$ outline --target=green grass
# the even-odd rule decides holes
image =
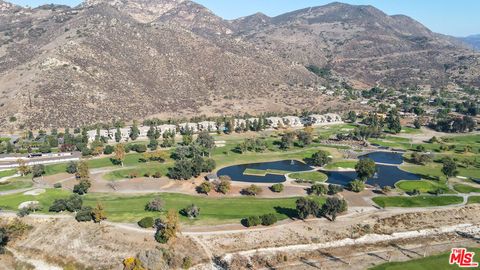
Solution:
[[[290,171],[279,170],[271,169],[264,170],[258,169],[247,168],[243,173],[244,175],[263,176],[268,175],[266,174],[280,175],[284,175],[290,173]]]
[[[137,195],[93,194],[88,194],[83,197],[85,205],[95,206],[97,202],[101,202],[105,207],[108,220],[116,222],[136,222],[140,219],[147,216],[156,217],[164,213],[148,212],[144,210],[146,203],[153,198],[159,196],[165,201],[166,208],[180,210],[193,203],[200,207],[200,217],[196,220],[190,220],[185,217],[181,217],[182,222],[186,223],[203,224],[217,224],[239,222],[242,218],[254,215],[260,215],[274,212],[278,219],[285,219],[295,214],[295,202],[298,198],[263,199],[248,197],[224,198],[212,198],[200,196],[166,193],[161,194]],[[48,208],[55,199],[68,197],[72,193],[61,190],[48,189],[45,193],[35,196],[19,194],[0,196],[0,208],[8,210],[16,210],[19,204],[25,201],[39,201],[43,208],[41,212],[48,213]],[[315,197],[321,203],[325,202],[325,198],[319,197]]]
[[[460,269],[457,265],[450,265],[449,262],[450,251],[442,254],[427,257],[404,262],[393,262],[382,264],[378,266],[371,268],[371,270],[421,270]],[[469,248],[468,251],[476,252],[474,254],[480,254],[480,248]],[[475,261],[478,261],[478,255],[474,257]]]
[[[327,164],[325,167],[325,168],[330,170],[338,168],[345,168],[354,169],[356,164],[359,162],[356,160],[345,160],[343,161],[339,161]]]
[[[0,171],[0,178],[11,176],[16,174],[17,171],[15,170],[3,170],[5,171]]]
[[[384,208],[387,207],[418,207],[441,206],[456,204],[459,204],[463,202],[463,198],[458,196],[421,196],[407,197],[403,196],[389,197],[385,197],[376,197],[372,199],[376,204]]]
[[[316,182],[325,182],[328,178],[328,176],[323,173],[316,171],[312,171],[314,172],[303,172],[293,173],[289,175],[290,178],[297,179],[301,179]]]
[[[410,192],[416,189],[423,193],[432,192],[437,191],[435,190],[440,189],[446,192],[450,191],[449,190],[447,186],[443,184],[436,182],[424,180],[419,180],[421,181],[400,181],[395,184],[396,187],[403,190],[403,191]]]
[[[20,179],[11,179],[8,181],[1,183],[0,184],[0,192],[8,191],[12,190],[28,188],[32,187],[33,185],[32,181],[29,179],[24,179],[18,178]]]
[[[454,184],[454,189],[459,192],[462,193],[480,193],[480,188],[471,186],[470,185],[456,184],[455,186]]]
[[[141,165],[131,168],[120,169],[109,172],[103,176],[104,179],[111,181],[120,180],[128,178],[131,174],[135,174],[139,177],[143,177],[147,172],[151,175],[155,174],[156,172],[160,172],[163,177],[168,173],[168,167],[172,165],[172,163],[168,163],[148,162],[150,163],[145,163]]]
[[[470,196],[468,199],[468,204],[479,203],[480,203],[480,196]]]

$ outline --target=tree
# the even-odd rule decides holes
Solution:
[[[247,227],[252,227],[260,225],[262,221],[259,216],[251,216],[246,218],[241,222]]]
[[[67,166],[66,168],[66,172],[70,174],[76,174],[77,172],[77,168],[78,164],[76,162],[72,161],[70,161]]]
[[[298,215],[300,219],[306,219],[309,215],[317,216],[319,211],[319,206],[318,202],[308,198],[302,198],[304,197],[297,199],[296,204],[297,215]]]
[[[450,177],[454,177],[457,175],[458,175],[457,165],[455,161],[452,158],[448,157],[447,157],[442,160],[443,165],[441,170],[444,175],[446,176],[446,180],[448,181]]]
[[[288,149],[292,147],[294,142],[295,137],[295,133],[291,132],[287,132],[283,134],[282,133],[280,144],[280,148],[283,149]]]
[[[315,184],[311,186],[308,191],[310,193],[308,194],[320,196],[326,194],[327,192],[327,188],[322,184]]]
[[[189,132],[182,135],[182,143],[185,147],[186,146],[190,145],[193,141],[193,134]]]
[[[136,123],[134,122],[130,129],[130,139],[132,139],[134,141],[139,137],[140,133],[140,131]]]
[[[45,166],[42,164],[37,164],[33,166],[32,171],[32,176],[33,178],[43,176],[41,175],[45,174]]]
[[[88,180],[90,177],[89,167],[88,163],[84,160],[81,160],[78,164],[77,166],[76,177],[81,180]]]
[[[108,155],[112,154],[115,150],[115,148],[111,145],[106,145],[103,151],[103,154]]]
[[[65,204],[65,210],[70,211],[68,212],[73,212],[77,211],[81,209],[83,204],[83,201],[81,196],[77,194],[73,194],[66,200],[64,200]]]
[[[176,238],[176,234],[180,229],[179,222],[179,218],[176,210],[172,209],[171,209],[167,211],[166,219],[164,220],[159,219],[154,223],[156,223],[157,231],[155,234],[155,238],[157,242],[162,243],[166,243],[175,238]]]
[[[394,133],[400,133],[401,129],[402,129],[400,121],[400,118],[398,113],[397,110],[393,109],[388,113],[386,120],[388,129]]]
[[[107,219],[104,207],[100,202],[97,202],[96,206],[93,210],[92,213],[94,222],[96,223],[100,223],[102,221]]]
[[[117,128],[116,132],[115,133],[115,140],[118,144],[119,143],[122,137],[122,135],[120,129],[121,128]]]
[[[299,141],[299,144],[303,147],[311,144],[313,140],[312,132],[306,131],[306,130],[310,130],[306,128],[307,129],[302,131],[300,131],[297,133],[297,137]]]
[[[321,150],[317,151],[319,152],[314,153],[310,159],[309,158],[309,162],[311,165],[321,167],[327,164],[331,160],[328,152]]]
[[[177,160],[172,168],[169,169],[168,176],[173,179],[182,180],[187,180],[191,178],[192,178],[193,173],[192,168],[192,163],[190,160],[186,159],[184,160]]]
[[[145,209],[146,211],[159,212],[163,211],[165,207],[165,203],[160,197],[156,197],[151,200],[146,204]]]
[[[207,132],[209,131],[203,131],[199,133],[196,142],[201,148],[202,150],[202,156],[205,152],[206,153],[210,156],[210,154],[211,150],[215,147],[215,143],[214,138]]]
[[[228,176],[220,176],[219,179],[220,180],[218,184],[216,186],[216,191],[220,193],[227,194],[231,188],[231,178]]]
[[[187,217],[191,219],[196,218],[200,215],[200,208],[194,204],[191,204],[181,211],[187,216]]]
[[[268,214],[267,214],[260,216],[262,226],[269,226],[275,224],[278,220],[275,214],[271,213],[270,213]]]
[[[279,193],[283,191],[284,189],[284,185],[280,183],[278,183],[273,185],[269,188],[274,192]]]
[[[358,163],[356,164],[355,169],[357,173],[357,175],[361,180],[365,182],[369,178],[373,177],[376,171],[376,166],[375,162],[372,159],[368,158],[364,158],[366,159],[360,159]]]
[[[213,188],[213,184],[207,181],[204,182],[197,187],[197,191],[200,193],[203,193],[208,195],[208,194]]]
[[[341,213],[347,210],[347,204],[345,200],[344,199],[340,200],[339,198],[335,197],[328,197],[326,201],[322,208],[322,214],[326,217],[330,219],[331,221],[335,221],[336,217],[338,213]]]
[[[17,160],[18,165],[17,170],[18,172],[22,177],[25,176],[31,172],[29,165],[28,167],[27,164],[25,160],[20,158],[20,159]]]
[[[347,115],[347,120],[351,121],[349,122],[355,123],[357,119],[357,115],[355,111],[349,111]]]
[[[157,149],[158,148],[158,144],[159,144],[157,140],[155,139],[150,139],[148,146],[148,149],[149,147],[152,151]]]
[[[262,188],[253,184],[248,187],[243,189],[242,188],[242,193],[249,196],[255,196],[261,193],[262,192]]]
[[[337,194],[338,193],[343,191],[343,187],[340,185],[333,184],[329,184],[328,187],[328,194],[333,195]]]
[[[356,180],[351,181],[348,185],[348,189],[354,192],[358,193],[364,190],[365,188],[365,184],[363,180],[356,179],[358,180]]]
[[[123,163],[125,159],[126,154],[125,145],[120,143],[118,143],[115,147],[115,155],[114,159],[118,161],[121,165],[123,168],[124,164]]]
[[[420,118],[416,118],[413,123],[413,124],[416,129],[420,129],[421,127],[421,123],[419,119]]]
[[[76,184],[73,189],[73,192],[80,195],[83,195],[88,193],[88,190],[91,186],[91,184],[89,180],[84,180],[86,179],[79,181],[79,184]]]
[[[76,213],[75,219],[79,222],[83,222],[92,221],[93,217],[92,207],[86,206]]]

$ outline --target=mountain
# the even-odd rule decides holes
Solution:
[[[466,37],[460,38],[462,41],[470,45],[475,49],[480,50],[480,34],[476,35],[471,35]]]
[[[138,19],[138,11],[125,11],[116,7],[117,2],[99,2],[66,9],[54,6],[5,13],[0,16],[0,83],[2,90],[0,97],[2,126],[14,125],[7,120],[14,115],[18,122],[31,127],[74,126],[99,122],[109,122],[113,119],[140,119],[151,116],[168,117],[182,117],[202,114],[215,115],[250,112],[255,113],[279,110],[293,110],[323,105],[325,100],[319,95],[312,99],[312,92],[320,80],[300,65],[296,65],[269,52],[257,50],[249,44],[231,39],[211,40],[180,26],[175,22],[159,22],[155,19],[150,23],[143,23],[144,19]],[[186,8],[179,2],[174,11]],[[157,14],[170,14],[159,8]]]
[[[479,86],[479,55],[469,51],[467,47],[454,38],[434,33],[413,19],[402,15],[389,16],[372,6],[357,6],[339,3],[334,3],[323,6],[303,9],[270,18],[256,14],[252,16],[232,21],[236,31],[235,35],[264,49],[274,51],[286,59],[293,60],[303,65],[315,65],[329,70],[358,87],[367,87],[373,85],[380,85],[396,87],[403,87],[419,85],[444,86],[450,83],[467,84],[473,83]]]
[[[149,117],[180,118],[191,116],[295,111],[305,109],[323,111],[330,109],[340,111],[360,105],[320,94],[321,86],[341,87],[342,83],[347,83],[359,89],[375,86],[393,87],[479,85],[479,55],[454,38],[434,33],[419,23],[406,16],[389,16],[370,6],[355,6],[337,3],[295,11],[272,18],[260,13],[230,21],[224,20],[203,6],[189,0],[88,0],[75,8],[59,5],[45,5],[34,9],[17,6],[0,0],[0,126],[7,128],[17,127],[21,124],[32,128],[76,126],[101,122],[109,122],[113,119],[131,120]],[[307,70],[308,65],[316,65],[324,72],[318,76]]]

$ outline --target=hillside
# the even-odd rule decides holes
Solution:
[[[142,23],[111,5],[103,3],[95,3],[74,9],[53,6],[2,14],[0,32],[3,42],[0,48],[0,81],[2,88],[0,117],[5,125],[9,116],[16,116],[18,121],[32,127],[53,126],[72,126],[116,119],[138,119],[154,115],[165,117],[179,117],[203,114],[224,114],[306,108],[320,104],[324,98],[311,99],[311,91],[319,80],[301,65],[295,65],[268,52],[259,51],[241,42],[225,41],[211,41],[173,23]],[[228,43],[232,46],[220,46]]]
[[[466,37],[460,38],[463,41],[470,45],[474,48],[478,50],[480,50],[480,34],[476,35],[471,35]]]
[[[284,58],[294,60],[304,65],[314,64],[320,67],[330,69],[341,77],[346,78],[354,85],[361,87],[377,84],[396,87],[422,85],[444,86],[452,82],[480,85],[478,73],[479,67],[479,54],[473,54],[456,39],[434,33],[411,18],[401,15],[390,16],[371,6],[356,6],[339,3],[334,3],[323,6],[304,9],[271,18],[258,14],[232,21],[236,35],[263,48],[277,52]]]

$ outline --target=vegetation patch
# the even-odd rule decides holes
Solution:
[[[387,207],[419,207],[442,206],[455,204],[459,204],[463,202],[463,198],[458,196],[428,196],[420,196],[408,197],[404,196],[388,197],[376,197],[372,199],[376,204],[384,208]]]
[[[449,190],[447,186],[436,182],[424,180],[419,180],[421,181],[400,181],[396,183],[396,187],[404,191],[409,192],[416,190],[420,191],[422,193],[434,192],[440,189],[444,192],[448,192]]]
[[[468,204],[480,203],[480,196],[470,196],[468,199]]]
[[[358,162],[358,160],[346,160],[342,161],[339,161],[330,163],[325,166],[325,168],[331,170],[339,168],[343,168],[354,169],[356,165]]]
[[[454,185],[454,189],[459,192],[462,193],[480,193],[480,188],[471,186],[470,185],[456,184],[458,185]]]
[[[290,173],[290,171],[277,170],[271,169],[264,170],[258,169],[247,168],[243,173],[245,175],[260,176],[264,176],[268,174],[279,175],[284,175]]]
[[[311,182],[325,182],[328,178],[328,176],[323,173],[316,171],[312,171],[314,172],[304,172],[292,173],[288,176],[293,179],[298,179],[305,180]]]

